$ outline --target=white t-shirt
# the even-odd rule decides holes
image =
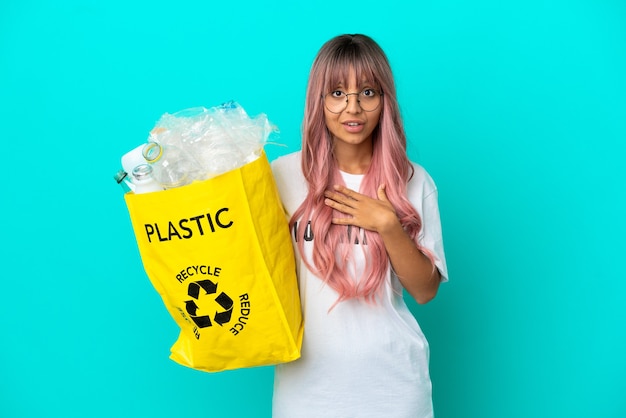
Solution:
[[[390,269],[383,290],[375,305],[361,300],[350,300],[339,303],[329,310],[337,300],[338,294],[305,266],[297,249],[296,240],[305,239],[305,250],[310,257],[312,247],[311,236],[299,237],[291,230],[297,261],[298,276],[304,322],[302,356],[299,360],[275,366],[273,418],[382,418],[425,418],[433,416],[428,343],[415,319],[403,301],[402,286]],[[443,281],[447,281],[447,271],[443,247],[436,187],[432,179],[421,166],[414,164],[415,173],[408,185],[408,197],[421,217],[423,226],[419,236],[419,243],[433,253]],[[303,201],[307,192],[307,185],[301,171],[300,151],[279,158],[271,164],[283,203],[290,217]],[[363,270],[364,259],[358,227],[351,231],[351,242],[355,242],[355,269],[359,272]],[[363,175],[341,173],[348,188],[358,191]]]

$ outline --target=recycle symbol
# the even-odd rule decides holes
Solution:
[[[189,283],[188,290],[188,295],[194,299],[185,301],[187,312],[193,321],[199,328],[203,328],[212,326],[210,315],[198,315],[199,308],[196,302],[201,296],[201,289],[205,291],[204,296],[217,293],[217,283],[214,283],[210,280],[203,280]],[[230,321],[234,304],[232,299],[226,293],[222,292],[214,299],[220,307],[224,309],[222,312],[215,312],[213,320],[221,326]]]

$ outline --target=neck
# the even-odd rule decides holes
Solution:
[[[344,172],[352,174],[365,174],[370,167],[372,156],[372,146],[370,141],[366,144],[361,144],[358,146],[343,144],[335,144],[334,149],[334,155],[339,169]]]

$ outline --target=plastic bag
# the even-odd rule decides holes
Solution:
[[[287,362],[299,358],[303,333],[303,327],[294,255],[287,222],[267,157],[263,154],[254,161],[212,179],[161,192],[141,194],[127,193],[125,197],[145,271],[169,312],[180,328],[179,338],[171,348],[171,359],[185,366],[209,372]]]
[[[168,311],[180,328],[180,334],[171,349],[171,359],[185,366],[209,372],[295,361],[300,355],[303,329],[294,255],[287,220],[263,146],[269,135],[276,130],[264,114],[251,119],[236,101],[210,108],[199,107],[163,115],[150,133],[148,144],[142,148],[143,157],[155,167],[155,178],[168,183],[163,191],[144,193],[126,193],[125,198],[145,271]]]

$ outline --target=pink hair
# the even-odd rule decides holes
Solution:
[[[364,35],[342,35],[328,41],[319,51],[313,63],[309,76],[302,129],[302,170],[308,184],[308,195],[290,219],[290,227],[297,225],[297,236],[302,237],[309,219],[314,238],[312,260],[308,260],[303,250],[303,240],[299,239],[297,245],[307,266],[318,275],[340,295],[338,301],[361,297],[372,302],[386,277],[389,261],[382,239],[377,233],[364,230],[367,253],[364,277],[356,282],[350,279],[347,268],[352,260],[351,245],[341,245],[346,239],[346,227],[332,224],[333,210],[324,204],[324,192],[334,184],[344,184],[333,154],[332,139],[325,124],[322,96],[342,83],[346,85],[351,71],[356,72],[356,80],[366,80],[379,88],[383,94],[382,108],[379,123],[373,134],[373,153],[371,163],[361,185],[360,193],[376,198],[379,185],[385,184],[387,197],[393,205],[400,221],[408,235],[416,241],[421,225],[421,219],[407,198],[406,184],[414,172],[406,152],[406,138],[400,114],[392,72],[386,55],[374,40]]]

